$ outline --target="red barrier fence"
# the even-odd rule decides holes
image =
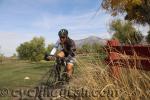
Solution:
[[[142,69],[140,70],[150,71],[150,45],[121,45],[118,40],[110,40],[112,41],[108,41],[107,44],[106,48],[108,55],[106,60],[109,65],[110,63],[111,70],[112,74],[116,77],[118,77],[119,73],[119,67],[133,68]]]

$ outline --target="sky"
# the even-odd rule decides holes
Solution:
[[[88,37],[93,35],[104,39],[108,39],[113,35],[109,33],[108,29],[108,25],[113,18],[108,14],[100,7],[101,1],[102,0],[0,0],[0,52],[4,54],[5,56],[9,56],[14,55],[12,54],[16,52],[16,47],[17,47],[22,43],[31,40],[33,37],[38,36],[36,37],[41,36],[45,38],[46,44],[51,43],[55,43],[58,39],[58,31],[63,28],[64,28],[68,29],[69,33],[69,35],[72,39],[76,40]],[[142,27],[140,26],[136,26],[143,31],[145,35],[149,27],[140,28]]]

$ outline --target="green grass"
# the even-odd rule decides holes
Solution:
[[[32,63],[20,61],[14,63],[13,62],[2,64],[0,66],[0,87],[14,88],[17,87],[26,87],[35,85],[44,73],[46,73],[53,63],[54,62],[46,62],[36,63]],[[31,78],[28,80],[23,79],[27,76]]]
[[[10,90],[11,89],[15,89],[13,90],[25,88],[26,89],[30,89],[38,85],[40,82],[43,76],[49,69],[53,66],[54,62],[42,62],[36,63],[38,62],[33,63],[25,61],[18,61],[14,62],[9,62],[2,64],[0,64],[0,89],[6,88]],[[6,97],[0,97],[0,100],[9,100],[13,98],[9,96],[8,96]],[[74,74],[78,73],[76,69],[76,66],[74,69]],[[28,80],[23,79],[26,77],[30,77],[30,79]]]
[[[10,90],[13,89],[13,90],[25,88],[29,89],[35,87],[40,81],[42,77],[49,69],[54,63],[52,62],[46,62],[34,63],[22,61],[18,61],[14,62],[10,62],[2,64],[0,64],[0,89],[6,88]],[[0,100],[8,100],[15,99],[10,96],[5,96],[7,97],[0,97]],[[30,77],[30,79],[28,80],[23,79],[26,77]],[[1,96],[1,92],[0,94]]]

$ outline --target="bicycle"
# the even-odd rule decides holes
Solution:
[[[35,87],[37,91],[37,94],[35,96],[35,100],[36,100],[37,96],[40,100],[43,100],[41,96],[41,91],[42,93],[43,88],[53,89],[58,88],[64,88],[65,84],[65,83],[69,83],[67,82],[68,78],[67,69],[66,70],[67,66],[67,62],[68,62],[70,58],[68,57],[61,58],[57,58],[55,55],[54,58],[55,62],[54,62],[53,66],[51,66],[47,72],[43,75],[42,80],[40,80],[40,85],[39,83],[37,87]],[[72,73],[73,71],[72,75],[74,72],[74,67],[73,69]]]
[[[49,87],[53,87],[59,85],[57,84],[62,84],[60,85],[67,83],[68,83],[69,79],[67,72],[67,68],[66,70],[67,66],[67,62],[69,61],[69,57],[60,58],[55,56],[54,55],[54,59],[55,61],[52,67],[53,68],[50,68],[48,72],[42,77],[42,83],[43,81],[42,85],[45,85]],[[74,67],[73,70],[72,72],[74,72]]]

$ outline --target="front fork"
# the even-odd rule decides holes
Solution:
[[[57,57],[57,59],[56,59],[56,70],[57,70],[58,80],[61,80],[61,78],[65,77],[66,78],[68,77],[68,74],[67,74],[67,63],[62,58],[59,57]],[[65,67],[63,71],[63,76],[61,76],[61,66],[64,66]],[[64,74],[65,73],[65,74]],[[65,75],[65,76],[64,76]]]
[[[63,66],[67,66],[66,65],[62,59],[63,58],[57,57],[56,62],[56,69],[58,77],[58,80],[62,79],[61,78],[60,73],[61,75],[61,68],[62,64]],[[65,69],[66,71],[66,68]]]

